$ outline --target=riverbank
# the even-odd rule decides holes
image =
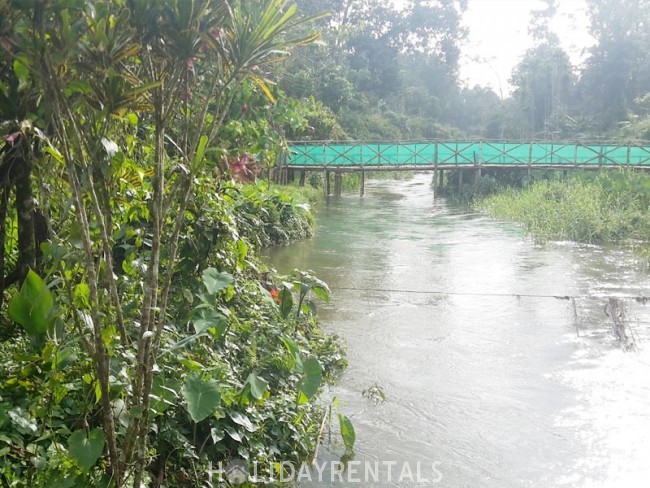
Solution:
[[[295,272],[281,275],[258,259],[262,246],[289,243],[312,235],[315,221],[305,192],[261,184],[242,186],[223,181],[216,191],[198,191],[188,207],[189,219],[179,249],[180,261],[170,288],[167,332],[161,342],[151,396],[151,427],[148,444],[153,455],[146,471],[147,485],[172,487],[208,485],[218,466],[234,459],[260,466],[262,478],[279,474],[263,470],[281,462],[300,463],[314,454],[324,406],[317,399],[321,387],[335,379],[346,365],[341,339],[321,331],[314,308],[330,298],[327,286],[309,273]],[[58,316],[56,335],[43,335],[38,342],[4,314],[0,323],[0,477],[7,486],[100,486],[104,483],[103,432],[97,425],[101,392],[91,372],[92,357],[84,347],[81,332],[72,326],[74,317],[85,315],[90,302],[83,282],[64,287],[51,284],[63,279],[54,265],[53,272],[30,278],[29,286],[39,288]],[[124,400],[133,358],[122,356],[120,343],[106,335],[115,373],[111,380],[111,400],[118,423],[117,436],[121,441],[133,417]],[[124,308],[132,307],[141,291],[136,284],[146,269],[139,264],[147,250],[127,242],[116,274]],[[32,296],[24,285],[20,290],[9,290],[9,317],[21,319],[14,311]]]
[[[650,242],[650,177],[636,172],[604,172],[595,174],[578,174],[567,178],[536,181],[523,188],[505,188],[492,195],[475,200],[473,205],[492,216],[520,223],[536,241],[565,240],[589,243],[632,243],[646,245]]]
[[[243,186],[235,197],[229,197],[228,200],[239,221],[238,227],[243,236],[258,249],[271,246],[284,245],[300,240],[312,237],[315,229],[316,221],[311,209],[313,204],[318,200],[319,196],[317,191],[309,187],[300,188],[292,186],[282,186],[262,181],[255,184]]]

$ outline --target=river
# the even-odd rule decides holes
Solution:
[[[627,321],[638,351],[625,351],[612,335],[611,319],[604,313],[608,296],[650,296],[650,276],[631,251],[559,242],[539,247],[530,241],[517,226],[447,204],[443,199],[434,199],[430,185],[431,175],[421,174],[407,181],[368,181],[364,199],[352,193],[317,207],[318,227],[314,239],[267,251],[269,260],[278,270],[311,269],[332,287],[332,302],[318,307],[324,330],[340,335],[347,342],[349,367],[330,393],[338,399],[338,409],[352,420],[357,434],[356,458],[361,464],[360,473],[333,483],[303,482],[301,486],[426,486],[499,488],[522,487],[644,488],[650,486],[650,305],[626,299]],[[335,459],[341,448],[322,449],[319,459]],[[368,389],[383,393],[385,400],[368,398]],[[379,463],[380,476],[372,472]]]

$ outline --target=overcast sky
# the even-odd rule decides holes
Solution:
[[[512,70],[532,43],[528,30],[531,10],[538,8],[541,4],[539,0],[468,0],[468,9],[464,16],[464,25],[469,28],[468,38],[463,48],[463,56],[461,62],[461,77],[470,87],[476,84],[491,87],[498,93],[501,89],[505,96],[512,90],[508,83]],[[553,26],[574,64],[580,64],[584,59],[586,49],[592,45],[593,40],[588,33],[588,23],[585,0],[558,0],[558,13]]]

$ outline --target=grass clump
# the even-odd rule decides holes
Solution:
[[[536,241],[565,240],[590,243],[607,243],[611,242],[640,241],[646,244],[650,242],[650,176],[633,172],[604,172],[596,174],[580,174],[561,180],[544,180],[535,182],[523,189],[508,189],[498,194],[490,196],[478,202],[478,207],[493,216],[521,223]]]

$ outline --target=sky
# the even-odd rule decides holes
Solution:
[[[460,77],[469,86],[477,85],[490,87],[503,96],[507,96],[513,90],[508,81],[512,71],[528,48],[533,44],[528,32],[531,10],[539,8],[542,3],[538,0],[469,0],[463,23],[469,30],[468,38],[462,49]],[[586,51],[594,42],[588,32],[588,20],[585,0],[557,0],[558,12],[552,26],[574,64],[579,66],[585,59]]]

